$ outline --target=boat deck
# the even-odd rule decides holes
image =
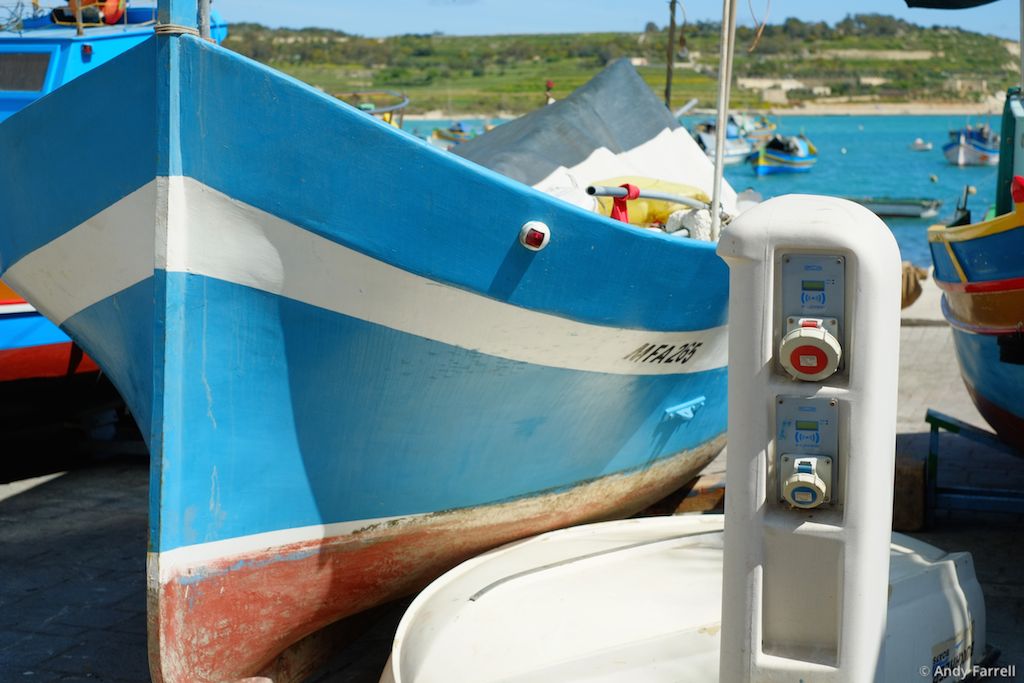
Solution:
[[[23,38],[44,41],[79,39],[85,41],[101,38],[121,35],[134,32],[143,33],[152,33],[152,22],[145,24],[129,24],[99,25],[87,24],[85,35],[77,36],[76,28],[72,25],[51,25],[35,28],[27,28],[22,31],[0,31],[0,39]]]
[[[46,460],[40,453],[5,451],[0,470],[0,485],[0,629],[0,677],[28,681],[58,680],[127,683],[148,680],[146,645],[145,568],[148,462],[144,455],[102,453],[81,457],[70,470],[65,456]],[[1016,664],[1017,677],[994,680],[1024,680],[1024,534],[1024,516],[992,513],[939,512],[933,530],[910,534],[944,549],[970,551],[985,592],[990,643],[1004,652],[999,664]],[[903,312],[897,448],[900,453],[924,459],[928,446],[928,426],[923,419],[929,407],[973,424],[984,425],[961,383],[952,348],[952,337],[938,310],[938,290],[929,279],[917,304]],[[354,639],[309,681],[316,683],[375,683],[390,650],[391,638],[408,601],[383,607],[336,630]],[[1024,460],[998,453],[954,435],[943,433],[940,483],[1024,489]],[[28,457],[36,465],[33,472],[14,471]],[[718,459],[709,471],[724,471],[724,458]]]

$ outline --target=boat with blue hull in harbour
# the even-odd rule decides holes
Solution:
[[[996,203],[992,218],[973,223],[965,209],[967,193],[961,208],[961,219],[950,226],[937,225],[929,229],[928,236],[937,285],[943,290],[942,305],[944,315],[952,327],[958,361],[965,384],[979,411],[1002,439],[1024,453],[1024,258],[1024,158],[1015,155],[1013,142],[1024,128],[1024,113],[1020,88],[1011,88],[1007,96],[1002,122],[1004,134],[998,173]]]
[[[154,35],[157,13],[156,4],[118,0],[102,2],[81,2],[82,14],[81,26],[76,20],[73,5],[32,9],[27,4],[22,12],[13,12],[6,24],[0,26],[0,121],[79,76],[101,65]],[[210,38],[220,43],[227,35],[227,26],[215,11],[211,16]]]
[[[810,172],[817,160],[817,148],[805,135],[789,136],[773,135],[750,159],[757,176],[762,176],[783,173],[799,173]]]
[[[51,379],[79,373],[96,371],[97,367],[91,359],[82,355],[65,333],[45,318],[31,305],[4,283],[0,282],[0,383]]]
[[[113,2],[82,3],[82,22],[80,28],[71,6],[32,10],[26,6],[21,13],[12,11],[7,23],[0,28],[0,121],[83,74],[153,36],[156,17],[156,5],[134,6],[121,0]],[[0,382],[47,380],[77,373],[97,371],[96,364],[75,347],[67,335],[37,312],[35,308],[5,284],[0,283]],[[226,35],[226,27],[215,14],[212,23],[212,35],[219,41]],[[70,179],[52,181],[50,188],[86,181]],[[62,120],[54,122],[53,130],[62,131]],[[106,135],[102,128],[95,128],[92,135]],[[74,113],[65,112],[65,119],[72,118]]]
[[[0,152],[19,172],[0,188],[0,269],[5,278],[82,346],[114,381],[138,421],[152,454],[148,583],[151,673],[157,682],[225,681],[273,670],[279,653],[335,620],[411,592],[460,561],[493,546],[556,527],[629,514],[680,486],[722,449],[726,416],[726,268],[710,243],[635,228],[572,205],[425,143],[317,90],[193,35],[197,3],[162,0],[157,34],[1,123]],[[39,206],[15,200],[50,182],[54,158],[68,168],[89,167],[102,183],[72,186]],[[711,165],[648,89],[656,114],[646,125],[689,143],[706,178]],[[118,110],[118,136],[95,136],[93,121],[66,111]],[[571,97],[552,105],[572,114],[580,103]],[[645,145],[633,129],[625,156]],[[541,244],[526,227],[541,225],[549,233]],[[51,135],[55,121],[63,121],[64,136]]]
[[[994,166],[999,164],[1000,154],[1000,136],[996,133],[986,123],[976,126],[968,125],[958,130],[950,131],[949,137],[950,141],[943,146],[943,153],[949,163],[959,166]]]
[[[742,133],[742,128],[731,118],[726,128],[727,132],[723,157],[723,162],[727,165],[731,165],[744,162],[756,151],[757,147],[746,137]],[[712,161],[714,161],[715,149],[716,126],[714,121],[703,121],[696,125],[693,132],[695,139]]]

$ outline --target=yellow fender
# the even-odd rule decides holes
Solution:
[[[640,226],[648,226],[656,223],[665,224],[670,214],[678,210],[691,208],[674,202],[642,198],[644,190],[669,194],[690,198],[710,204],[710,198],[705,192],[694,186],[658,179],[636,176],[622,176],[604,180],[594,181],[594,185],[617,187],[627,183],[639,187],[641,191],[641,198],[629,201],[629,224]],[[613,203],[613,199],[609,197],[598,197],[601,215],[610,216]]]

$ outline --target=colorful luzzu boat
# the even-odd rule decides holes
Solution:
[[[727,126],[727,133],[723,158],[723,162],[727,165],[732,165],[744,162],[755,152],[756,146],[746,137],[741,134],[741,130],[737,124],[731,121]],[[699,145],[703,149],[710,159],[714,160],[716,130],[715,121],[705,121],[697,124],[694,130],[694,136]]]
[[[950,141],[943,146],[943,153],[949,163],[959,166],[994,166],[999,163],[1000,155],[1000,136],[993,131],[989,126],[983,124],[979,126],[967,126],[961,130],[950,131]]]
[[[1003,121],[1004,139],[1003,160],[1000,164],[995,217],[978,223],[947,227],[933,225],[928,234],[937,283],[943,291],[943,311],[952,328],[962,377],[978,409],[1002,439],[1024,452],[1024,177],[1020,165],[1024,159],[1015,159],[1012,141],[1018,137],[1012,132],[1024,126],[1024,116],[1019,88],[1014,88],[1008,93]]]
[[[551,528],[630,514],[684,483],[722,448],[725,433],[727,271],[710,244],[639,229],[590,213],[433,147],[287,76],[196,37],[197,3],[162,0],[156,35],[0,123],[0,156],[19,173],[0,188],[0,270],[7,280],[75,339],[113,379],[147,438],[152,465],[148,576],[151,673],[157,682],[231,681],[267,671],[285,682],[278,654],[335,620],[413,591],[455,564],[487,548]],[[20,198],[51,185],[54,167],[88,170],[103,182],[76,184],[29,205]],[[117,111],[117,135],[96,135],[95,117],[68,117],[68,111]],[[550,230],[550,241],[536,239],[538,221]]]
[[[0,32],[0,121],[79,76],[111,59],[152,36],[156,17],[156,6],[126,7],[123,0],[108,9],[109,3],[84,4],[85,19],[99,19],[91,22],[84,20],[80,33],[69,8],[60,8],[25,16]],[[64,332],[48,321],[7,285],[0,283],[0,382],[45,379],[98,370],[96,364],[78,350]],[[74,183],[92,184],[86,174],[76,169],[60,169],[67,177],[50,184],[48,195]],[[119,121],[112,116],[113,129],[108,131],[101,122],[102,113],[89,112],[96,125],[92,135],[114,134]],[[56,138],[62,135],[63,121],[55,121],[52,129]],[[214,30],[219,38],[226,32],[219,22]],[[18,183],[16,167],[10,167],[14,175],[13,182]],[[98,13],[105,10],[107,21]],[[75,115],[68,111],[66,119]]]
[[[0,382],[54,378],[82,372],[93,372],[97,370],[95,363],[74,346],[67,335],[37,312],[35,308],[9,287],[0,281]]]
[[[801,173],[810,171],[817,160],[817,150],[813,143],[803,135],[793,136],[784,136],[774,135],[751,159],[756,175],[760,176],[783,173]]]

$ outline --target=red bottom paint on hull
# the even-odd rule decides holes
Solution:
[[[609,476],[566,490],[483,507],[430,514],[372,526],[351,534],[225,557],[204,564],[175,570],[161,580],[159,555],[150,555],[149,566],[149,648],[151,672],[156,683],[222,683],[256,675],[268,676],[276,683],[297,680],[274,665],[283,652],[314,632],[338,620],[417,591],[451,567],[490,548],[551,529],[627,516],[650,505],[685,484],[723,448],[724,434],[707,445],[660,461],[644,471]],[[287,669],[304,671],[291,657]]]
[[[77,373],[98,372],[99,368],[93,360],[74,347],[70,341],[55,344],[0,350],[0,382],[17,381],[17,380],[59,377]]]
[[[1024,418],[1008,411],[992,402],[980,393],[965,378],[965,385],[975,405],[983,417],[993,428],[1001,439],[1024,455]]]

